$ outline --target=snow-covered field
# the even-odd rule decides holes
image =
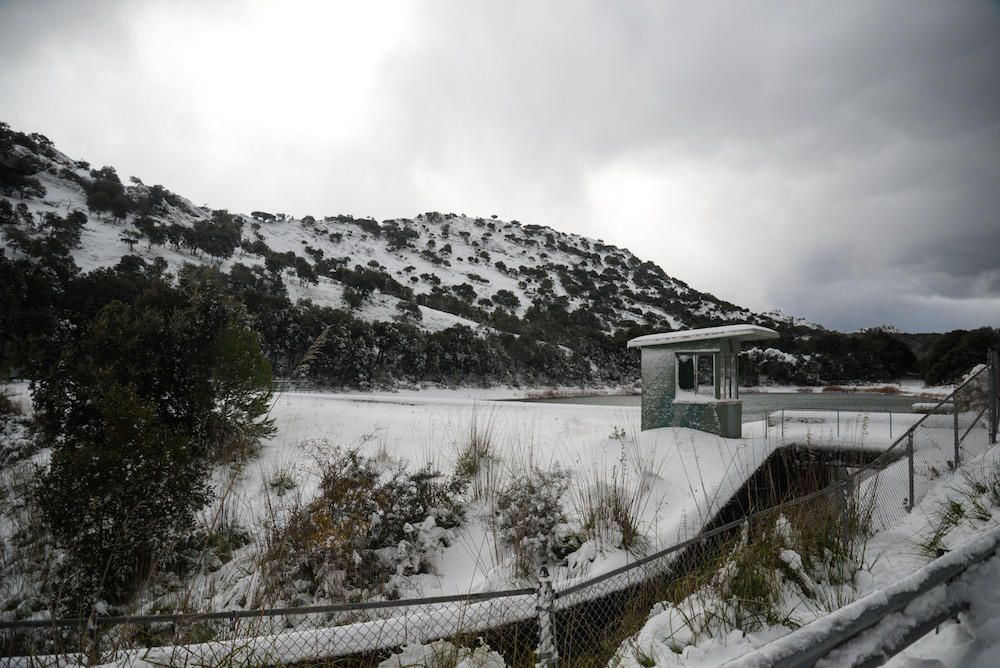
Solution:
[[[473,428],[488,434],[500,464],[499,487],[505,476],[519,475],[528,464],[541,468],[564,467],[571,475],[571,489],[562,501],[572,524],[587,508],[579,507],[588,487],[617,475],[642,496],[640,529],[645,537],[643,554],[667,547],[695,534],[777,447],[794,444],[875,451],[883,449],[919,416],[895,414],[891,435],[887,415],[825,412],[786,413],[783,429],[773,418],[767,427],[762,420],[744,424],[744,439],[725,439],[683,427],[639,432],[639,407],[509,401],[524,396],[524,390],[495,388],[357,393],[284,392],[276,394],[271,412],[278,430],[242,468],[221,467],[215,472],[216,501],[201,513],[205,526],[217,525],[220,512],[261,540],[266,526],[292,507],[316,496],[323,467],[334,448],[356,448],[385,462],[404,461],[411,470],[429,463],[437,470],[450,473]],[[490,532],[488,503],[470,513],[453,542],[436,555],[434,572],[408,577],[402,594],[413,596],[449,594],[505,588],[518,582]],[[199,604],[189,601],[194,609],[213,610],[239,607],[255,581],[253,560],[260,558],[260,545],[251,544],[235,552],[233,560],[191,585],[206,598]],[[585,545],[572,570],[557,575],[574,578],[599,573],[636,558],[613,544]],[[918,488],[921,492],[930,483],[919,473],[942,461],[918,465]],[[18,384],[13,391],[26,404],[27,387]],[[948,425],[943,424],[939,441],[948,442]]]
[[[277,398],[272,413],[278,424],[278,435],[262,447],[259,457],[246,467],[225,503],[248,527],[265,522],[282,499],[276,498],[268,482],[279,475],[291,475],[302,498],[314,496],[325,446],[357,447],[369,454],[391,459],[405,459],[414,469],[428,462],[441,471],[451,471],[473,424],[490,430],[504,475],[515,475],[529,462],[541,468],[568,467],[577,490],[618,470],[645,493],[641,522],[650,551],[669,546],[699,530],[701,517],[710,516],[769,455],[767,440],[756,437],[732,441],[688,429],[649,431],[638,437],[638,408],[549,404],[495,401],[516,394],[512,391],[443,391],[381,394],[284,393]],[[461,593],[509,587],[516,582],[488,530],[488,508],[482,508],[480,515],[472,514],[460,529],[456,540],[437,556],[435,573],[410,577],[410,594],[414,596]],[[572,574],[577,577],[616,567],[632,557],[613,545],[590,545]],[[213,601],[209,607],[232,605],[232,599]],[[225,578],[227,571],[240,572],[237,563],[216,575]],[[573,516],[573,499],[564,499]]]
[[[887,415],[824,412],[786,413],[784,424],[745,423],[743,439],[726,439],[684,428],[638,431],[638,407],[518,402],[525,391],[506,388],[355,393],[284,392],[276,395],[271,413],[279,429],[241,469],[221,468],[216,472],[218,499],[202,513],[205,525],[213,525],[220,513],[249,530],[254,542],[235,551],[230,561],[183,584],[188,609],[219,610],[253,606],[266,526],[296,504],[316,496],[321,471],[332,448],[356,448],[385,462],[405,460],[412,470],[427,463],[444,472],[451,471],[473,428],[489,436],[501,466],[501,478],[518,475],[528,463],[541,468],[564,466],[571,475],[571,491],[562,498],[570,524],[580,521],[585,488],[616,474],[643,497],[639,513],[643,547],[629,552],[610,539],[588,541],[553,573],[558,586],[605,572],[694,535],[778,446],[793,444],[881,451],[920,416],[895,416],[891,435]],[[922,432],[930,446],[917,451],[917,498],[924,500],[903,521],[872,538],[869,548],[870,568],[860,573],[855,594],[859,596],[927,563],[914,546],[933,519],[936,505],[954,489],[955,477],[943,475],[951,434],[949,418],[931,418]],[[403,598],[487,591],[524,585],[491,531],[489,503],[475,504],[447,547],[438,548],[429,571],[401,579],[399,591]],[[772,630],[689,645],[682,654],[670,653],[666,665],[713,665],[788,631]],[[984,429],[975,429],[964,446],[967,472],[986,466],[999,453],[986,450]],[[964,631],[950,631],[950,646],[967,654],[977,647]],[[653,616],[650,627],[636,638],[655,649],[657,622]],[[7,388],[17,401],[27,403],[27,388],[22,384]],[[163,609],[164,600],[147,602],[146,611]],[[273,482],[281,478],[287,491],[279,494]],[[292,601],[269,601],[270,605],[288,604]]]
[[[290,499],[309,499],[315,496],[324,455],[334,447],[352,447],[387,460],[405,460],[412,469],[427,463],[444,472],[450,472],[473,427],[488,428],[505,475],[516,475],[529,462],[541,468],[566,467],[572,475],[571,493],[563,501],[571,520],[586,509],[573,506],[588,486],[617,472],[644,495],[640,525],[646,538],[645,553],[663,549],[695,534],[777,447],[795,443],[820,447],[882,450],[920,416],[895,414],[891,437],[887,416],[841,413],[838,435],[835,413],[787,414],[784,430],[758,422],[744,424],[744,439],[726,439],[684,428],[639,431],[639,409],[635,407],[497,401],[519,396],[519,390],[484,390],[446,390],[351,394],[287,392],[277,396],[271,414],[277,421],[278,433],[242,471],[225,500],[225,508],[251,529],[268,521]],[[415,596],[460,593],[503,588],[517,583],[488,529],[489,507],[482,507],[459,528],[457,539],[437,556],[435,572],[409,577],[407,594]],[[612,544],[586,545],[572,570],[557,574],[567,578],[594,575],[636,558]],[[236,573],[246,573],[238,559],[211,576],[214,599],[202,607],[216,609],[232,606],[244,591],[233,582],[218,586]],[[296,493],[277,498],[270,482],[278,477],[293,479]],[[924,490],[928,481],[920,479],[917,487]],[[228,485],[220,471],[219,487]],[[206,511],[206,523],[217,506]]]

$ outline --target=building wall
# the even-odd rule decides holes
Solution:
[[[675,403],[675,365],[675,352],[682,351],[717,350],[728,353],[732,348],[730,339],[712,339],[688,343],[643,347],[641,355],[642,391],[642,430],[664,427],[688,427],[722,435],[731,438],[739,437],[741,433],[741,403],[732,401],[705,403]],[[715,385],[717,392],[720,382],[721,364],[715,363],[716,380]]]
[[[642,399],[641,421],[643,430],[672,425],[673,419],[673,403],[675,392],[675,367],[674,348],[663,346],[642,347],[641,355]]]

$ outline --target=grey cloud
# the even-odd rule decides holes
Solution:
[[[218,207],[322,214],[342,211],[388,218],[432,209],[516,218],[623,244],[698,288],[758,309],[780,308],[834,327],[850,328],[889,321],[908,329],[942,329],[978,321],[996,324],[1000,238],[1000,86],[1000,12],[994,2],[736,3],[454,2],[406,4],[411,17],[402,36],[380,60],[369,92],[343,90],[343,99],[366,94],[364,121],[348,139],[335,142],[310,113],[311,90],[271,104],[273,124],[254,120],[244,106],[277,85],[272,77],[222,109],[205,110],[178,70],[173,78],[143,67],[172,68],[170,59],[143,65],[134,59],[149,31],[133,3],[40,3],[0,5],[0,86],[18,93],[0,98],[0,117],[43,132],[93,162],[110,163]],[[248,7],[236,2],[209,7],[196,3],[155,5],[202,30],[237,24]],[[327,63],[301,61],[322,88]],[[225,65],[240,68],[239,54],[229,54]],[[680,243],[674,234],[706,244]],[[246,121],[238,131],[226,119]],[[245,48],[268,48],[264,39]]]

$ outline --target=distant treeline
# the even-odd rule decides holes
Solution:
[[[741,382],[750,386],[762,383],[809,385],[861,382],[885,382],[909,376],[918,377],[930,386],[954,382],[976,364],[985,362],[987,350],[1000,348],[1000,330],[988,326],[970,331],[955,330],[942,335],[920,335],[922,355],[918,357],[910,344],[913,336],[878,330],[871,330],[848,334],[830,331],[812,332],[805,336],[784,331],[771,348],[755,348],[743,353],[740,364]]]
[[[626,384],[638,381],[638,355],[624,347],[630,337],[650,332],[649,326],[622,327],[612,335],[605,334],[602,321],[586,308],[570,308],[566,299],[556,296],[532,304],[521,317],[514,314],[515,298],[498,293],[492,312],[474,303],[474,290],[435,291],[418,295],[378,267],[348,269],[341,263],[330,264],[329,275],[343,282],[347,303],[356,306],[377,290],[400,299],[393,321],[370,322],[356,317],[353,310],[322,307],[305,300],[291,301],[282,278],[298,257],[278,266],[233,264],[229,272],[192,264],[171,277],[162,258],[152,262],[127,254],[116,267],[81,273],[69,253],[79,245],[84,218],[76,211],[63,217],[51,214],[40,220],[2,200],[0,208],[0,228],[17,257],[0,256],[0,364],[5,371],[31,376],[39,345],[50,343],[54,330],[68,324],[84,327],[100,308],[114,301],[131,304],[153,283],[166,292],[185,280],[211,281],[236,302],[243,303],[276,375],[308,379],[324,385],[363,388],[388,386],[401,382],[433,382],[447,384]],[[742,383],[810,384],[887,381],[914,374],[931,384],[950,381],[984,359],[987,348],[1000,346],[997,329],[960,330],[941,335],[919,359],[899,334],[877,330],[848,334],[787,325],[771,348],[748,350],[741,358]],[[482,324],[477,330],[461,325],[430,333],[420,326],[420,304],[458,314]],[[206,238],[215,237],[212,225],[229,229],[233,219],[221,211],[199,233]]]
[[[0,256],[0,299],[4,307],[0,313],[0,361],[3,371],[34,378],[41,360],[50,359],[54,332],[86,328],[103,306],[117,302],[131,306],[142,298],[144,309],[158,309],[148,295],[161,295],[164,309],[171,304],[178,286],[206,283],[245,307],[264,353],[278,376],[307,378],[323,385],[363,388],[390,386],[398,382],[434,382],[448,384],[583,384],[632,382],[638,377],[638,359],[625,348],[625,340],[594,331],[573,328],[573,312],[541,312],[532,318],[527,328],[551,333],[547,341],[484,328],[478,331],[460,324],[432,333],[415,326],[412,316],[403,309],[396,321],[366,322],[346,310],[318,306],[306,300],[291,302],[279,275],[238,264],[228,274],[207,266],[186,265],[175,277],[167,273],[163,262],[147,262],[136,256],[125,256],[116,267],[80,273],[63,246],[39,246],[22,249],[37,254],[16,259]]]

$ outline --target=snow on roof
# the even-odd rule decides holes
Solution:
[[[775,339],[779,337],[778,333],[771,329],[759,326],[747,324],[721,326],[653,334],[638,337],[630,340],[626,346],[630,348],[725,338],[743,340]]]

